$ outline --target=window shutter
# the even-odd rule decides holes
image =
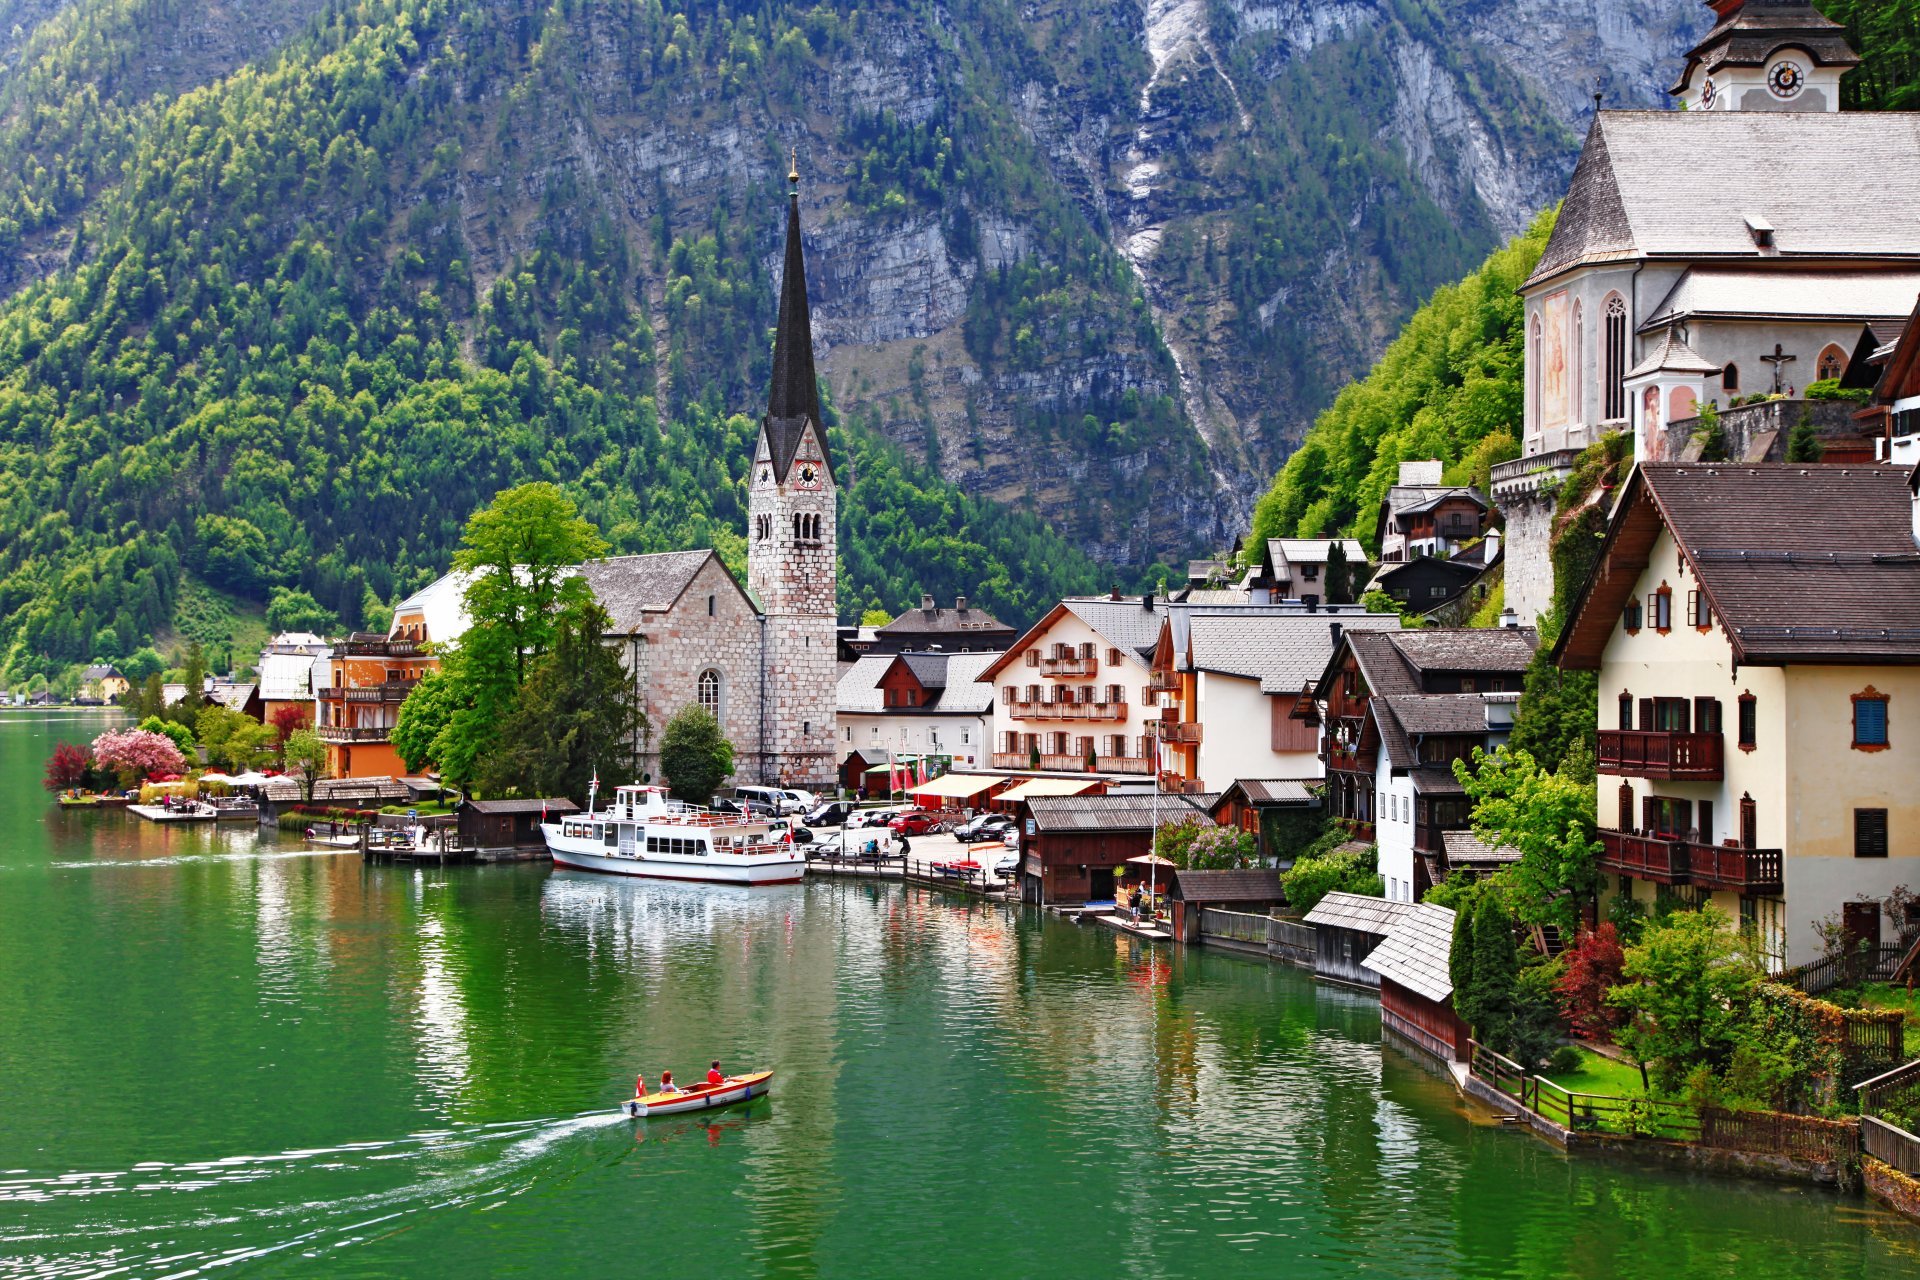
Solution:
[[[1655,726],[1655,700],[1651,698],[1640,698],[1639,703],[1639,719],[1640,727],[1644,730],[1653,730]]]
[[[1861,858],[1884,858],[1888,856],[1888,838],[1887,809],[1854,809],[1855,840],[1855,856]]]
[[[1854,702],[1855,745],[1884,745],[1887,741],[1887,701],[1877,698],[1860,698]]]
[[[1026,665],[1029,667],[1037,667],[1039,663],[1039,651],[1036,649],[1028,649],[1025,655]]]

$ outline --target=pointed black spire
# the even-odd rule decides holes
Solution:
[[[799,216],[797,154],[788,176],[790,182],[783,275],[768,408],[765,425],[777,478],[784,480],[808,423],[813,423],[825,457],[826,441],[820,417],[812,347],[809,308]]]

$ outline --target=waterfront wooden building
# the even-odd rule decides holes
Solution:
[[[1023,825],[1022,897],[1026,901],[1039,904],[1073,904],[1112,899],[1120,868],[1130,859],[1150,853],[1154,826],[1166,827],[1193,821],[1211,824],[1209,811],[1216,797],[1204,795],[1129,794],[1053,796],[1035,795],[1024,800],[1028,815]]]
[[[1318,978],[1355,986],[1378,987],[1379,975],[1364,963],[1398,922],[1413,908],[1413,904],[1339,891],[1327,894],[1303,919],[1315,929],[1315,973]]]
[[[1449,957],[1456,913],[1437,905],[1422,903],[1409,906],[1362,965],[1379,978],[1383,1031],[1414,1049],[1445,1063],[1470,1060],[1470,1030],[1453,1008]]]
[[[1200,912],[1209,908],[1264,915],[1285,903],[1285,895],[1277,872],[1269,867],[1239,870],[1206,870],[1184,869],[1167,871],[1167,896],[1171,905],[1174,937],[1184,942],[1198,942],[1200,934]]]
[[[533,847],[544,845],[544,838],[539,828],[541,821],[579,812],[578,806],[566,798],[531,798],[533,799],[469,800],[460,806],[457,815],[457,828],[462,845],[484,848]]]

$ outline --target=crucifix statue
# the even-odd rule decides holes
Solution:
[[[1773,368],[1773,383],[1772,390],[1774,394],[1781,394],[1783,390],[1783,366],[1798,359],[1796,355],[1783,353],[1782,344],[1776,343],[1773,354],[1759,356],[1760,361],[1769,363]]]

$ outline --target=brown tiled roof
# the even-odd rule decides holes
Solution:
[[[1278,903],[1286,900],[1277,871],[1269,868],[1238,870],[1179,870],[1169,873],[1171,896],[1190,903]]]
[[[1390,639],[1415,672],[1518,673],[1525,671],[1538,644],[1538,633],[1530,627],[1484,629],[1468,628],[1432,628],[1390,633]]]
[[[1774,666],[1786,662],[1905,663],[1920,661],[1920,557],[1913,534],[1909,471],[1893,466],[1649,464],[1637,467],[1616,508],[1600,557],[1556,649],[1556,659],[1564,668],[1595,668],[1662,527],[1672,532],[1732,646],[1735,662]]]
[[[1381,700],[1389,706],[1404,732],[1410,734],[1457,735],[1486,733],[1486,703],[1479,693],[1459,694],[1395,695]]]
[[[1075,831],[1148,831],[1154,824],[1156,811],[1159,826],[1168,826],[1203,818],[1210,820],[1210,812],[1218,794],[1179,795],[1163,794],[1156,799],[1151,793],[1061,796],[1036,796],[1025,801],[1036,830],[1044,832]]]
[[[876,633],[883,636],[937,634],[969,634],[979,632],[1000,632],[1011,636],[1016,629],[984,610],[970,604],[966,609],[922,606],[906,609],[892,620],[876,629]]]
[[[1509,845],[1489,845],[1471,830],[1441,832],[1442,845],[1449,864],[1489,864],[1518,862],[1521,856],[1518,850]]]

